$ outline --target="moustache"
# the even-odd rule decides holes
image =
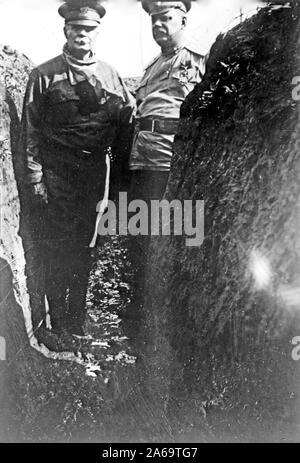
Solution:
[[[79,39],[75,40],[75,43],[80,44],[86,44],[90,43],[90,40],[86,39]]]

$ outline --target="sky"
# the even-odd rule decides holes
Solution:
[[[152,37],[150,18],[137,0],[107,0],[103,2],[107,12],[101,23],[99,38],[97,44],[97,54],[100,59],[108,62],[116,68],[123,77],[140,76],[148,62],[160,52]],[[9,45],[23,53],[35,63],[39,64],[61,53],[62,47],[65,41],[63,33],[64,20],[58,15],[57,10],[62,1],[56,0],[0,0],[0,44]],[[192,3],[192,8],[188,15],[188,26],[187,33],[199,46],[199,51],[206,53],[219,33],[233,27],[240,19],[240,7],[245,14],[251,14],[256,11],[258,3],[254,0],[197,0]]]

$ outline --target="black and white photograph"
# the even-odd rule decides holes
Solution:
[[[0,0],[0,443],[98,443],[98,461],[116,458],[131,461],[151,458],[200,461],[200,444],[239,443],[300,443],[300,161],[297,157],[300,149],[300,0]]]

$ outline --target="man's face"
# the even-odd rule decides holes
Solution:
[[[89,52],[93,50],[99,31],[99,26],[91,26],[75,24],[66,24],[64,31],[67,40],[68,48],[71,54],[79,58],[85,55]]]
[[[186,22],[186,18],[184,14],[178,9],[173,8],[168,11],[163,13],[156,14],[151,16],[152,22],[152,29],[154,40],[161,46],[171,41],[173,37],[175,37],[178,32],[184,29]]]

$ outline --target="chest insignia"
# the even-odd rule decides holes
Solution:
[[[189,83],[194,76],[195,72],[195,70],[192,66],[192,62],[188,62],[184,63],[181,63],[179,69],[174,75],[174,76],[179,82],[179,84],[183,86]]]

